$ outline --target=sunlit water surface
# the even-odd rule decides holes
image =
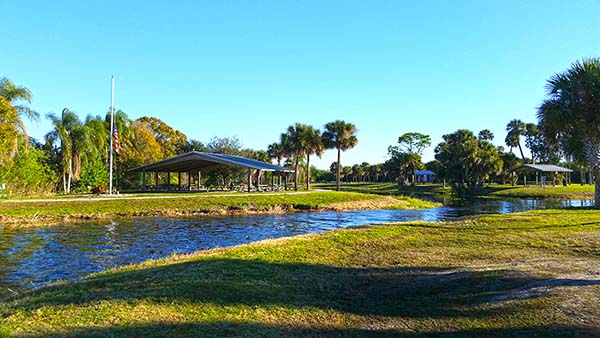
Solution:
[[[20,228],[0,227],[0,295],[10,288],[14,290],[44,285],[54,281],[78,279],[91,273],[152,259],[164,257],[174,253],[189,253],[203,249],[232,246],[266,239],[284,237],[368,224],[421,220],[426,221],[452,220],[469,215],[497,213],[509,213],[529,210],[571,206],[575,207],[590,206],[593,201],[583,200],[480,200],[462,204],[451,204],[436,208],[420,210],[371,210],[336,212],[312,212],[275,215],[221,216],[206,216],[169,218],[165,217],[138,218],[92,221],[61,226]]]

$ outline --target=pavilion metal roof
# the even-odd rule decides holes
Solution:
[[[414,172],[415,175],[436,175],[436,173],[430,170],[419,170]]]
[[[231,166],[254,169],[264,171],[289,172],[295,172],[292,169],[271,164],[260,161],[239,156],[192,151],[184,154],[156,162],[129,169],[129,171],[169,172],[184,172],[202,170],[207,170],[227,166]]]
[[[570,169],[551,164],[524,164],[514,169],[516,171],[528,171],[549,172],[572,172],[572,170]]]

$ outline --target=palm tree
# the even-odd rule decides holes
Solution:
[[[522,149],[520,142],[520,137],[526,135],[526,124],[518,119],[513,119],[508,123],[506,128],[507,134],[505,141],[506,145],[510,148],[510,151],[512,151],[513,147],[518,147],[523,161],[525,161],[524,155]]]
[[[573,63],[569,69],[562,73],[555,74],[546,83],[547,97],[539,108],[537,113],[540,129],[549,142],[556,144],[562,139],[568,139],[577,138],[581,140],[580,149],[569,149],[573,155],[582,154],[593,172],[596,180],[595,189],[595,207],[600,210],[600,159],[600,111],[600,59],[596,58]],[[571,144],[576,145],[576,141]]]
[[[341,173],[344,178],[346,182],[350,182],[352,178],[353,168],[349,166],[343,166],[345,167],[341,168]]]
[[[0,79],[0,96],[7,100],[9,104],[13,106],[17,111],[18,117],[16,121],[18,130],[22,133],[25,139],[25,144],[27,148],[29,144],[28,135],[24,124],[23,117],[24,116],[35,122],[39,122],[39,114],[25,105],[30,104],[32,96],[31,91],[25,87],[15,85],[12,81],[5,77]]]
[[[98,153],[93,144],[89,129],[83,124],[75,113],[66,108],[62,112],[61,116],[59,117],[51,113],[47,115],[53,126],[54,130],[48,133],[45,137],[47,142],[51,144],[56,142],[60,142],[60,150],[62,159],[63,173],[63,189],[65,193],[70,193],[72,181],[79,179],[82,167],[82,160],[87,161],[92,156]]]
[[[277,165],[281,167],[281,162],[285,154],[282,144],[278,142],[274,142],[268,146],[267,151],[268,155],[270,159],[276,159],[277,161]]]
[[[494,134],[488,129],[484,129],[479,132],[478,137],[480,140],[484,140],[491,141],[494,139]]]
[[[280,141],[283,146],[284,152],[289,156],[293,158],[294,164],[294,188],[296,192],[298,189],[298,182],[299,162],[300,158],[304,156],[306,147],[304,144],[305,141],[303,137],[304,136],[304,132],[307,127],[306,125],[297,122],[294,126],[289,126],[285,133],[281,135],[281,139]]]
[[[355,134],[357,130],[355,125],[341,120],[335,120],[337,121],[327,123],[325,126],[325,131],[322,136],[323,142],[326,149],[337,149],[337,165],[336,186],[336,190],[340,191],[341,162],[341,152],[352,148],[356,146],[358,142],[358,140]]]
[[[87,130],[88,136],[92,146],[89,150],[90,150],[89,157],[98,160],[106,160],[110,145],[110,130],[103,119],[99,116],[95,116],[88,115],[84,125]]]
[[[4,98],[0,96],[0,166],[5,166],[12,160],[18,148],[19,131],[18,128],[18,114],[15,108]]]
[[[306,190],[310,190],[310,154],[316,154],[320,158],[323,154],[324,150],[324,146],[322,141],[321,132],[317,129],[311,126],[305,126],[302,137],[303,139],[302,146],[304,147],[303,151],[306,155]]]

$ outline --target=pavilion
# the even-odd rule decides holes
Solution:
[[[416,183],[434,183],[435,179],[436,173],[430,170],[419,170],[414,172],[415,179]]]
[[[193,151],[156,162],[130,169],[129,171],[136,171],[142,173],[142,190],[146,192],[146,173],[154,173],[155,191],[159,191],[158,177],[159,173],[167,173],[167,182],[170,182],[170,177],[171,173],[177,173],[179,178],[179,185],[178,190],[182,191],[185,190],[191,191],[197,178],[197,186],[199,190],[201,179],[201,173],[208,170],[225,167],[247,168],[247,191],[250,192],[253,185],[259,190],[259,181],[261,172],[273,172],[271,186],[275,186],[274,179],[275,174],[279,177],[278,184],[281,184],[281,177],[287,184],[287,175],[295,170],[271,164],[239,156]],[[182,188],[181,183],[181,177],[182,173],[187,173],[187,186]],[[257,173],[255,183],[252,182],[253,172]],[[167,183],[166,190],[171,191],[170,183]]]
[[[546,175],[549,174],[552,178],[552,184],[555,185],[555,175],[558,173],[567,173],[566,181],[569,185],[571,180],[570,177],[571,169],[566,168],[551,164],[523,164],[512,171],[519,174],[524,173],[535,172],[536,176],[536,185],[540,184],[545,186],[546,180]],[[525,187],[527,184],[527,179],[525,174],[522,179]],[[539,179],[539,178],[541,178],[541,183]]]

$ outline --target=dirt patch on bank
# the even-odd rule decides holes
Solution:
[[[407,204],[407,203],[401,200],[391,197],[384,196],[380,198],[364,200],[352,201],[341,202],[328,205],[323,208],[329,210],[337,211],[360,210],[372,210],[390,208],[397,207],[403,205],[403,202]]]

